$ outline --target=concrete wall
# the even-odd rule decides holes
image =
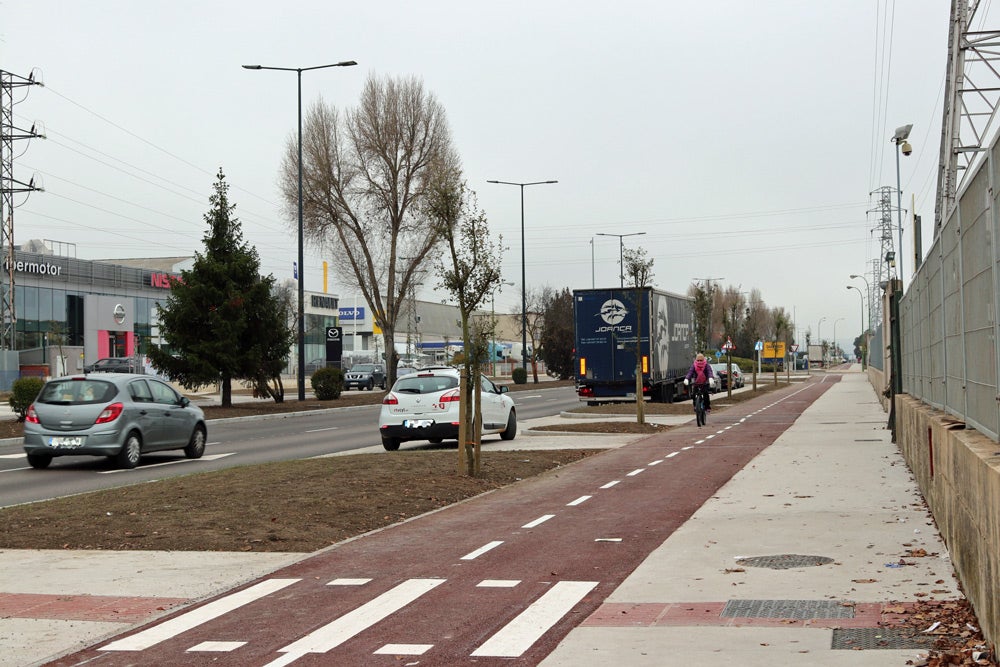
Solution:
[[[906,394],[896,396],[897,442],[927,502],[949,551],[966,595],[974,607],[986,638],[993,644],[1000,642],[1000,444],[975,430],[966,428],[961,421]]]

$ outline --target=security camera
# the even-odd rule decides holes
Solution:
[[[912,147],[909,143],[904,141],[901,146],[901,151],[904,156],[909,156],[912,152]]]

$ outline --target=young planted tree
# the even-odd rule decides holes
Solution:
[[[272,380],[284,366],[292,340],[292,333],[285,314],[277,304],[272,289],[275,278],[259,276],[260,261],[256,250],[243,240],[240,223],[233,213],[235,206],[228,201],[228,185],[220,168],[210,199],[211,208],[204,218],[209,227],[203,239],[204,252],[196,253],[193,269],[182,272],[180,280],[173,282],[166,302],[158,307],[161,334],[166,342],[165,348],[152,347],[148,352],[153,366],[186,388],[193,389],[215,383],[221,384],[222,406],[231,406],[231,382],[238,379],[253,380],[264,375]]]
[[[644,248],[626,250],[623,255],[624,263],[624,275],[626,283],[635,288],[635,302],[637,327],[635,349],[636,358],[635,375],[636,415],[638,424],[645,424],[645,405],[643,387],[642,341],[643,305],[646,293],[653,276],[652,269],[654,259],[648,257]],[[646,331],[645,335],[649,338],[650,332]]]
[[[791,319],[783,308],[779,307],[772,310],[772,320],[774,349],[777,350],[779,341],[786,341],[787,336],[791,328]],[[777,372],[778,364],[776,359],[773,367],[774,377],[774,384],[777,385]]]
[[[717,287],[710,281],[706,281],[704,286],[694,283],[689,286],[688,293],[694,300],[693,307],[696,349],[707,352],[711,344],[711,335],[714,297]]]
[[[573,375],[575,362],[574,351],[575,340],[574,319],[574,307],[572,294],[567,287],[559,292],[553,292],[550,299],[546,302],[544,309],[544,322],[541,340],[541,344],[547,369],[561,380],[567,379]]]
[[[501,283],[502,236],[495,241],[490,237],[486,216],[478,207],[474,195],[459,178],[458,168],[438,172],[438,178],[432,182],[426,204],[426,211],[444,242],[445,250],[439,272],[440,286],[448,291],[459,308],[464,347],[460,404],[459,449],[458,471],[477,477],[481,468],[481,378],[483,366],[487,360],[494,321],[473,317],[474,312],[488,300]]]
[[[409,295],[418,280],[421,268],[434,258],[439,241],[439,226],[429,221],[426,203],[430,185],[444,173],[457,173],[457,159],[453,153],[444,108],[417,78],[371,77],[367,81],[357,106],[342,112],[320,101],[308,113],[303,126],[303,215],[306,238],[334,256],[333,268],[347,284],[355,284],[372,308],[374,321],[382,331],[389,385],[395,380],[397,356],[393,342],[397,325],[405,316]],[[290,218],[298,214],[298,152],[294,136],[289,139],[281,171],[281,187]]]
[[[539,382],[538,373],[538,362],[542,354],[542,337],[544,329],[546,303],[551,300],[554,290],[549,285],[541,288],[528,290],[526,297],[526,310],[524,320],[526,327],[526,338],[532,347],[529,358],[535,385]]]

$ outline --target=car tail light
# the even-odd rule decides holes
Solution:
[[[454,389],[443,394],[440,398],[440,402],[444,403],[453,402],[460,402],[460,393],[458,389]]]
[[[29,407],[25,417],[25,422],[30,423],[39,423],[39,419],[32,403]]]
[[[119,402],[120,403],[113,403],[107,406],[100,414],[95,421],[95,424],[109,423],[117,419],[121,414],[123,410],[123,404]]]
[[[389,405],[394,405],[398,404],[398,399],[393,393],[388,393],[383,399],[382,404]]]

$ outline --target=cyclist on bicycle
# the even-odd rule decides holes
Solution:
[[[706,411],[710,411],[710,393],[707,388],[715,386],[715,379],[712,367],[707,361],[703,353],[698,353],[695,360],[685,376],[684,381],[685,387],[693,382],[694,385],[691,392],[693,401],[697,392],[701,392],[704,397],[705,407]]]

